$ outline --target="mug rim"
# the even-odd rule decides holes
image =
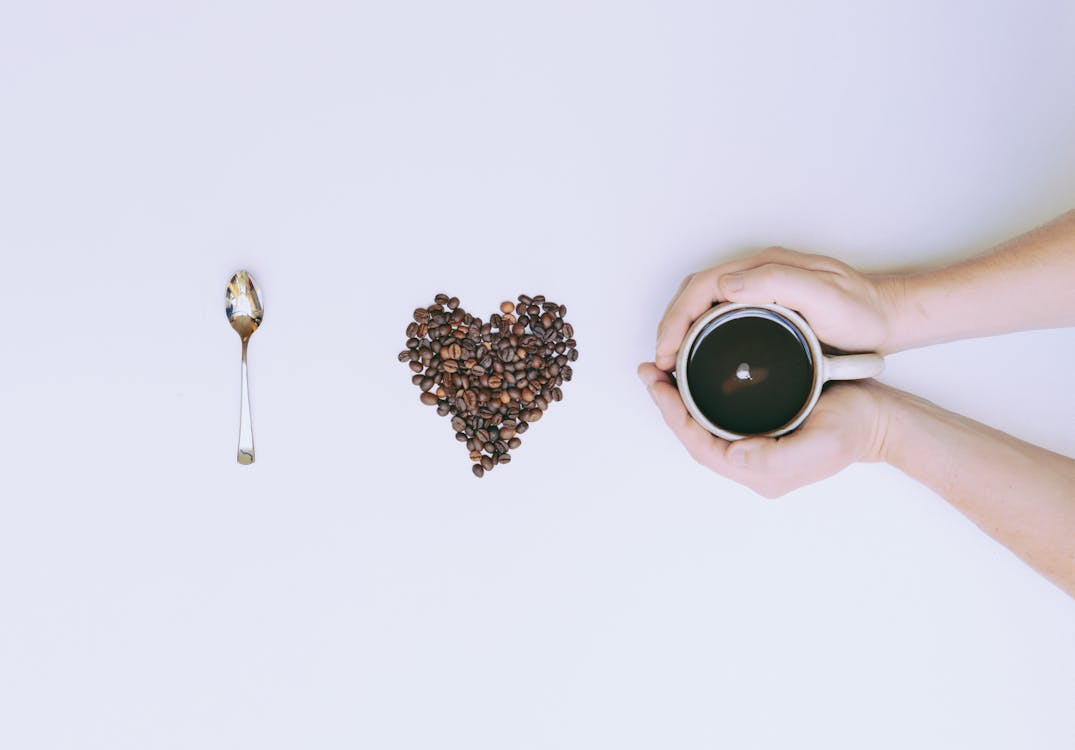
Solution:
[[[680,395],[691,417],[710,433],[725,440],[731,441],[752,437],[776,437],[789,433],[802,424],[812,411],[820,396],[824,381],[824,355],[818,338],[804,318],[795,311],[778,304],[761,304],[724,302],[716,304],[694,322],[682,341],[677,355],[675,375]],[[813,379],[810,395],[794,418],[782,426],[763,433],[749,434],[736,433],[716,425],[703,414],[695,402],[690,392],[686,375],[688,358],[695,342],[702,330],[714,320],[734,312],[755,309],[779,316],[795,327],[806,341],[812,360]],[[756,317],[768,317],[763,314]]]

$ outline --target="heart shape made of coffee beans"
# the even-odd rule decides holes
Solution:
[[[462,309],[457,298],[438,293],[430,306],[417,308],[406,330],[406,347],[397,357],[413,370],[412,382],[421,389],[420,402],[435,407],[439,416],[450,416],[456,439],[465,444],[473,465],[472,472],[479,478],[494,467],[511,461],[510,451],[521,446],[521,436],[533,422],[538,421],[550,404],[563,399],[562,384],[572,379],[572,364],[578,357],[573,327],[565,319],[567,307],[538,296],[519,295],[517,302],[504,302],[486,323]]]

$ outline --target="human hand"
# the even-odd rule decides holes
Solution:
[[[658,328],[655,363],[660,370],[673,370],[680,344],[691,324],[716,302],[727,301],[757,304],[777,303],[802,313],[822,342],[848,352],[885,351],[899,287],[897,277],[869,277],[834,259],[818,255],[807,255],[775,246],[749,257],[720,264],[687,277],[670,303]]]
[[[706,431],[690,415],[669,375],[652,363],[642,363],[637,372],[669,427],[695,460],[716,472],[748,487],[767,498],[775,498],[795,489],[833,475],[851,463],[882,460],[887,422],[888,388],[872,381],[839,382],[828,386],[803,426],[780,438],[752,437],[733,442],[723,440]]]

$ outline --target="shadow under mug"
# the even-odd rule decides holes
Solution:
[[[709,432],[726,440],[736,440],[751,436],[776,437],[790,432],[803,423],[815,406],[821,394],[823,385],[828,381],[872,378],[884,369],[884,359],[875,353],[839,355],[825,355],[816,334],[798,313],[779,305],[754,305],[742,303],[723,303],[715,306],[693,323],[682,342],[676,362],[676,378],[681,397],[690,415]],[[759,432],[738,432],[715,423],[700,408],[691,391],[688,374],[690,363],[700,343],[721,325],[745,318],[762,319],[780,327],[802,347],[802,354],[808,361],[813,377],[807,395],[797,413],[782,425]],[[745,361],[727,375],[725,382],[733,382],[736,377],[742,380],[751,380],[750,365]],[[708,388],[721,387],[717,382],[704,384]],[[695,384],[697,390],[703,384]]]

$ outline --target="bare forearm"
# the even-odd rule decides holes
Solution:
[[[1034,329],[1075,325],[1075,210],[1044,226],[1015,238],[984,255],[949,267],[903,277],[886,277],[879,280],[892,304],[889,340],[884,348],[890,352],[952,340]]]
[[[1075,597],[1075,461],[1018,439],[904,393],[888,389],[885,397],[887,421],[883,458],[913,478],[929,486],[982,529],[1068,593]]]

